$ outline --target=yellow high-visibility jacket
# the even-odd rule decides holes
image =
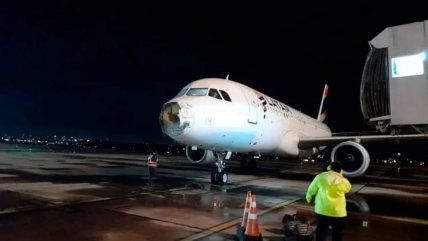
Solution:
[[[315,195],[315,213],[322,215],[333,217],[343,217],[347,216],[346,207],[346,202],[345,193],[349,192],[351,188],[350,182],[339,173],[331,170],[331,171],[321,173],[316,176],[308,188],[306,195],[306,199],[309,204],[312,201]]]

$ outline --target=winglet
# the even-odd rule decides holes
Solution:
[[[327,110],[324,110],[323,112],[323,106],[325,98],[327,98],[328,94],[328,86],[326,83],[325,85],[322,97],[319,111],[317,119],[318,121],[323,122],[325,119],[327,115]]]

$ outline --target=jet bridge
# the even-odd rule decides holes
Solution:
[[[428,132],[428,20],[392,27],[388,27],[369,42],[371,49],[366,60],[363,72],[360,93],[360,100],[362,112],[366,121],[379,130],[384,132],[389,131],[400,131],[406,129],[403,127],[412,127],[413,131],[424,132]]]

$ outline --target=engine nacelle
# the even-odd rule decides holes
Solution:
[[[331,161],[338,161],[342,163],[343,167],[343,172],[345,176],[353,177],[358,176],[362,174],[366,171],[369,166],[370,162],[370,157],[368,151],[360,144],[356,142],[352,141],[347,141],[340,143],[334,147],[331,153]]]
[[[192,150],[192,147],[190,146],[186,146],[186,155],[188,159],[189,160],[193,163],[200,164],[205,163],[203,164],[210,163],[217,161],[217,159],[212,151],[208,151],[203,149]]]

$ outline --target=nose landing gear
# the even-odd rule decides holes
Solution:
[[[211,172],[211,183],[217,185],[223,185],[227,184],[228,180],[228,174],[226,171],[226,166],[225,159],[229,159],[231,155],[231,154],[230,150],[229,152],[217,152],[216,155],[218,160],[216,164],[217,167]]]

